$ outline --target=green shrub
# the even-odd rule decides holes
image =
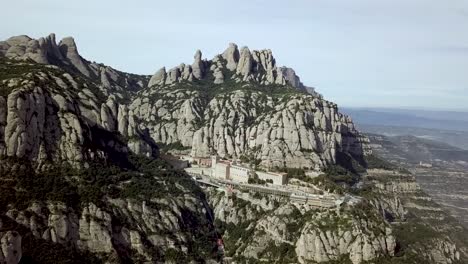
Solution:
[[[179,141],[168,144],[166,144],[159,142],[157,142],[157,144],[162,152],[167,152],[171,150],[178,150],[180,151],[189,150],[192,148],[189,146],[183,146],[181,142]]]
[[[375,155],[368,155],[366,156],[365,157],[365,161],[368,169],[379,169],[392,170],[396,168],[394,165],[389,162],[386,161]]]

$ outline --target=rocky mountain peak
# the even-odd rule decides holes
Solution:
[[[6,41],[9,45],[13,46],[17,45],[26,44],[30,41],[32,40],[29,36],[25,35],[18,35],[20,36],[15,36],[11,37],[7,40]]]
[[[244,77],[243,81],[248,81],[248,76],[251,71],[252,67],[252,57],[250,51],[248,47],[245,46],[241,48],[241,49],[239,62],[236,71],[236,73],[241,75]]]
[[[163,67],[157,71],[151,78],[148,85],[151,86],[159,84],[164,84],[164,81],[166,77],[166,69],[167,68]]]
[[[246,45],[239,49],[235,43],[230,43],[227,48],[223,53],[216,55],[213,59],[202,61],[202,51],[197,50],[194,57],[194,61],[192,65],[187,65],[183,64],[170,70],[166,77],[160,70],[153,75],[149,83],[149,87],[156,85],[162,86],[165,85],[171,85],[178,82],[184,81],[191,81],[194,79],[202,79],[211,78],[215,84],[220,84],[225,82],[227,77],[237,82],[252,82],[264,85],[275,84],[292,86],[303,92],[309,92],[314,95],[319,96],[313,89],[305,86],[300,82],[300,78],[296,75],[295,71],[290,68],[277,66],[273,53],[270,49],[256,50],[250,50]]]
[[[204,71],[204,64],[202,60],[202,54],[200,50],[197,50],[194,56],[194,62],[192,65],[192,72],[193,76],[197,79],[202,79]],[[175,79],[173,80],[175,81],[179,80],[177,79],[179,78]],[[180,72],[177,73],[180,75]]]
[[[202,54],[201,50],[197,49],[195,53],[194,58],[195,62],[198,62],[202,60]]]
[[[79,54],[77,45],[73,37],[65,37],[57,44],[55,34],[52,33],[47,36],[37,39],[33,39],[26,35],[14,36],[4,41],[0,41],[0,57],[4,57],[17,60],[32,60],[41,64],[52,64],[83,75],[88,78],[97,83],[112,90],[123,90],[125,86],[130,90],[137,90],[146,86],[147,82],[147,77],[133,75],[118,71],[108,66],[101,64],[89,62]]]
[[[231,71],[235,71],[237,68],[237,64],[239,60],[240,56],[240,54],[237,45],[233,43],[230,43],[228,48],[223,52],[222,57],[227,61],[226,68]]]
[[[65,60],[56,42],[56,37],[54,33],[51,33],[51,34],[45,37],[39,39],[39,46],[44,47],[45,50],[48,58],[48,61],[53,61],[53,60],[57,61],[61,61]]]
[[[91,74],[91,73],[86,62],[80,55],[78,51],[77,45],[72,37],[66,37],[61,40],[59,44],[59,50],[60,48],[62,54],[68,59],[70,63],[76,67],[82,74],[90,78]]]
[[[201,50],[197,50],[194,55],[194,60],[192,64],[181,64],[168,70],[161,68],[148,80],[145,76],[136,77],[118,71],[102,64],[92,63],[83,58],[80,54],[76,43],[73,37],[65,37],[57,44],[56,35],[52,33],[45,37],[34,39],[24,35],[12,37],[5,41],[0,41],[0,57],[23,60],[29,59],[42,64],[52,64],[60,67],[64,67],[81,74],[111,89],[121,90],[125,87],[130,86],[131,90],[138,90],[144,87],[171,85],[183,81],[189,81],[207,79],[211,79],[214,84],[222,84],[228,78],[237,82],[251,82],[263,85],[275,84],[292,86],[301,91],[317,95],[313,89],[303,85],[293,69],[285,67],[278,67],[271,49],[257,50],[251,50],[245,46],[239,49],[235,43],[230,43],[225,51],[210,60],[203,60]]]
[[[78,54],[78,51],[77,46],[75,42],[74,38],[69,36],[62,39],[59,43],[59,47],[61,47],[66,48],[75,53]]]

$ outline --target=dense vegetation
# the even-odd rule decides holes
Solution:
[[[6,209],[13,200],[15,208],[24,209],[33,201],[60,201],[75,209],[79,210],[82,203],[92,202],[98,205],[102,204],[105,197],[116,198],[129,198],[142,200],[165,197],[168,192],[172,195],[182,195],[184,191],[176,186],[180,185],[202,198],[204,194],[187,175],[181,171],[173,170],[170,165],[159,159],[151,159],[143,156],[129,155],[129,159],[125,162],[128,167],[122,167],[107,161],[98,161],[88,164],[87,168],[75,169],[67,165],[61,165],[49,164],[44,171],[36,172],[28,161],[9,158],[3,158],[1,162],[9,164],[10,170],[1,170],[2,190],[0,197],[0,208]]]
[[[355,174],[347,170],[340,166],[328,166],[324,171],[324,173],[316,177],[312,177],[306,176],[304,169],[296,168],[276,168],[276,170],[282,172],[287,173],[287,179],[297,179],[309,183],[313,184],[319,187],[332,193],[342,194],[346,191],[344,186],[349,186],[353,184],[358,180],[359,176],[358,174]]]
[[[168,152],[171,150],[182,151],[189,150],[192,148],[190,147],[183,146],[181,142],[179,141],[176,142],[168,144],[163,144],[165,143],[159,142],[157,143],[159,147],[161,152]]]
[[[364,157],[367,165],[367,168],[372,169],[378,169],[391,170],[396,169],[396,166],[395,166],[389,162],[384,160],[379,157],[375,155],[368,155]]]
[[[195,80],[191,83],[187,82],[189,85],[193,85],[193,87],[201,92],[208,98],[213,98],[221,94],[236,91],[247,91],[245,92],[256,91],[261,92],[267,94],[271,96],[282,96],[301,94],[307,94],[304,92],[302,92],[295,88],[289,85],[282,85],[276,84],[262,85],[255,82],[238,82],[231,78],[233,73],[225,69],[223,73],[225,77],[223,84],[213,84],[214,77],[210,71],[207,74],[202,80]]]
[[[31,60],[22,61],[18,61],[5,58],[0,58],[0,96],[5,97],[5,98],[16,88],[21,87],[21,83],[26,80],[33,81],[38,86],[45,88],[51,92],[52,90],[56,93],[63,95],[65,95],[63,88],[58,86],[53,77],[59,77],[66,73],[69,73],[80,88],[81,89],[85,88],[91,91],[99,103],[107,102],[108,97],[95,81],[80,74],[76,74],[76,70],[71,70],[66,67],[69,71],[64,71],[64,69],[51,65],[46,65],[37,63]],[[120,92],[120,96],[116,96],[116,101],[119,103],[129,102],[129,91],[124,90]],[[61,78],[64,83],[71,88],[73,86],[67,78]],[[16,83],[9,84],[9,80],[15,80],[19,81]],[[48,79],[43,78],[48,75]],[[90,105],[83,104],[85,107]]]
[[[45,67],[47,66],[37,64],[33,62],[21,62],[21,63],[4,58],[0,58],[0,96],[6,97],[17,87],[13,86],[9,86],[5,81],[15,78],[20,78],[24,79],[26,75],[32,74],[36,73],[40,71],[47,71],[52,69]]]

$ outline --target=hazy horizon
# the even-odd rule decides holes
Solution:
[[[67,36],[74,36],[81,55],[89,60],[100,62],[126,72],[142,74],[152,74],[163,66],[170,68],[182,63],[192,63],[195,49],[201,49],[204,57],[209,59],[225,50],[230,42],[253,49],[272,49],[278,65],[292,67],[306,85],[315,87],[327,99],[343,107],[378,107],[438,110],[468,111],[468,33],[464,25],[468,24],[468,2],[456,0],[449,2],[415,0],[410,2],[401,0],[376,2],[369,0],[340,1],[336,0],[296,1],[287,3],[261,0],[229,2],[209,1],[180,1],[177,5],[160,1],[140,1],[116,4],[109,1],[86,1],[63,3],[56,0],[39,1],[25,0],[5,5],[0,22],[10,25],[0,30],[0,39],[23,34],[36,38],[55,32],[58,39]],[[21,20],[16,16],[19,9],[22,13]]]
[[[347,108],[365,110],[398,110],[405,111],[403,110],[414,111],[425,111],[429,112],[433,111],[438,112],[442,112],[463,113],[468,113],[468,108],[431,108],[406,106],[357,106],[339,105],[340,108]]]

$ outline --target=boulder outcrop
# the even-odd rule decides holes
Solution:
[[[22,256],[22,250],[21,245],[22,237],[15,231],[8,231],[4,233],[0,233],[0,263],[12,264],[16,264],[20,263]]]

